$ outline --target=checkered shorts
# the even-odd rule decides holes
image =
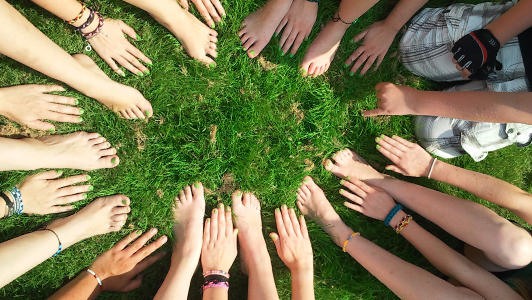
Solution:
[[[401,59],[405,67],[417,75],[436,81],[453,81],[464,80],[452,62],[452,54],[450,50],[455,42],[463,36],[472,31],[482,28],[505,12],[513,6],[513,2],[502,3],[460,4],[452,5],[446,8],[433,8],[425,9],[413,19],[400,44]],[[514,144],[518,146],[528,146],[532,140],[532,125],[520,124],[508,124],[477,122],[449,118],[425,116],[418,116],[415,120],[415,132],[421,145],[430,152],[444,158],[451,158],[468,153],[477,161],[483,160],[489,152]],[[497,58],[503,65],[503,69],[497,73],[497,77],[486,81],[477,81],[453,87],[445,91],[486,91],[509,92],[527,92],[528,88],[522,56],[518,41],[516,37],[502,47]]]

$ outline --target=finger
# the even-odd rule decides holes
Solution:
[[[453,57],[452,60],[453,64],[458,64],[457,60]]]
[[[370,29],[367,29],[358,34],[353,38],[353,43],[359,42],[359,41],[363,39],[369,30]]]
[[[358,186],[347,180],[342,180],[341,179],[340,184],[344,186],[350,190],[363,199],[367,197],[367,192],[360,188]],[[344,194],[345,190],[340,190],[340,194]],[[357,179],[351,179],[354,181]]]
[[[218,206],[218,234],[219,238],[222,238],[226,236],[226,226],[225,219],[226,221],[225,207],[221,202]]]
[[[60,213],[69,212],[73,210],[74,208],[74,206],[53,206],[51,213]]]
[[[141,274],[138,275],[130,280],[127,284],[121,291],[122,292],[128,292],[135,289],[139,288],[142,284],[143,275]]]
[[[284,53],[288,53],[293,44],[295,40],[301,33],[296,31],[297,30],[293,30],[291,34],[289,36],[285,44],[284,43],[283,51]]]
[[[366,73],[373,64],[377,58],[378,57],[377,55],[373,55],[369,57],[364,66],[360,74],[365,75]]]
[[[463,69],[463,70],[461,74],[462,77],[465,78],[469,78],[469,77],[472,73],[467,69]]]
[[[290,218],[288,209],[286,205],[282,205],[281,210],[282,218],[286,232],[287,233],[289,237],[295,236],[295,234],[293,226]]]
[[[149,70],[138,60],[138,58],[133,55],[129,51],[124,53],[122,55],[129,63],[142,72],[142,74],[140,73],[136,73],[137,75],[142,77],[145,73],[148,74],[149,74]],[[131,45],[130,45],[133,49],[135,47]]]
[[[385,144],[389,144],[390,146],[395,148],[399,150],[397,151],[403,152],[408,150],[409,148],[405,146],[401,143],[385,135],[382,135],[380,136],[381,140],[379,141],[379,145],[380,143],[382,147],[384,143]],[[380,142],[382,141],[383,143]]]
[[[77,100],[76,98],[63,96],[57,95],[51,95],[45,94],[44,96],[43,94],[45,100],[52,103],[60,104],[77,105]]]
[[[214,28],[215,25],[214,22],[208,12],[202,1],[197,1],[196,3],[195,1],[196,7],[196,8],[198,11],[200,13],[207,23],[209,27]]]
[[[110,56],[102,56],[102,58],[110,67],[114,72],[123,77],[125,76],[125,74]]]
[[[362,207],[358,205],[348,202],[344,202],[344,206],[345,206],[360,213],[364,214],[364,211]]]
[[[455,65],[455,66],[457,70],[461,71],[464,69],[458,64]]]
[[[305,219],[303,215],[302,214],[299,218],[300,225],[302,236],[306,239],[308,239],[309,238],[307,225]]]
[[[288,18],[285,16],[281,22],[277,27],[275,31],[276,36],[280,35],[279,34],[283,29],[287,23],[288,22]]]
[[[142,232],[142,230],[137,230],[131,233],[127,236],[114,245],[113,248],[119,251],[123,250],[125,248],[133,241],[139,237]]]
[[[294,209],[290,207],[289,212],[289,217],[292,224],[292,226],[293,230],[296,235],[297,236],[301,236],[301,230],[297,216]]]
[[[190,9],[189,8],[189,4],[187,0],[179,0],[180,3],[182,7],[186,10]]]
[[[204,228],[203,241],[202,248],[204,248],[208,245],[210,241],[210,237],[211,219],[209,218],[207,218],[205,222]]]
[[[385,109],[379,108],[375,109],[366,111],[363,112],[363,116],[366,117],[371,117],[375,116],[386,115],[387,114]]]
[[[66,196],[59,197],[56,199],[57,203],[56,205],[61,205],[74,203],[80,201],[87,199],[87,194],[85,193],[77,193],[79,194],[74,194]]]
[[[123,22],[124,21],[118,20],[120,21],[117,21],[119,26],[121,30],[125,33],[131,38],[136,40],[137,39],[137,35],[133,28],[132,28]]]
[[[292,46],[291,53],[294,54],[297,52],[305,37],[303,34],[298,34],[297,37],[294,42]]]
[[[45,115],[45,119],[46,119],[54,121],[69,123],[81,123],[83,120],[83,118],[78,116],[71,115],[59,113],[51,111],[48,111]]]
[[[118,63],[126,69],[133,73],[133,74],[138,75],[141,71],[135,67],[125,58],[121,56],[120,57],[116,57],[114,58],[116,61]]]
[[[281,255],[282,253],[281,240],[279,236],[275,233],[272,232],[271,234],[270,232],[270,236],[272,240],[273,241],[277,251],[278,255]]]
[[[378,69],[382,62],[384,58],[384,55],[379,55],[378,58],[378,60],[373,70],[376,71]]]
[[[378,151],[390,160],[395,164],[399,164],[400,160],[400,158],[396,155],[393,153],[392,153],[387,149],[379,145],[376,146],[378,147],[376,147]]]
[[[365,53],[364,53],[360,55],[355,62],[355,63],[351,69],[351,72],[356,73],[363,63],[368,59],[368,55]]]
[[[91,185],[78,185],[76,186],[69,186],[58,189],[57,192],[56,197],[61,197],[74,195],[78,194],[82,194],[91,190]]]
[[[60,92],[64,92],[65,91],[64,87],[57,85],[33,85],[34,88],[38,91],[42,93]]]
[[[363,204],[363,200],[362,198],[343,189],[340,189],[339,193],[351,201],[357,204],[362,206]],[[358,191],[360,191],[359,188]]]
[[[356,186],[361,190],[366,193],[371,193],[375,192],[375,189],[362,181],[358,179],[354,178],[351,178],[349,182]]]
[[[60,177],[63,173],[62,171],[58,170],[51,170],[49,171],[44,172],[31,176],[27,177],[24,181],[24,182],[32,179],[39,180],[52,180]]]
[[[57,186],[57,188],[61,188],[87,181],[91,178],[87,174],[83,174],[81,175],[77,175],[64,178],[60,179],[54,180],[54,182]],[[53,172],[57,174],[54,170]]]
[[[384,169],[388,170],[401,174],[405,176],[408,176],[402,169],[394,165],[389,165]]]
[[[218,13],[222,18],[222,19],[225,18],[226,13],[222,5],[219,0],[212,0],[212,3],[215,7]]]
[[[148,64],[152,64],[152,61],[147,57],[139,50],[134,46],[130,44],[129,45],[126,49],[130,54]]]
[[[157,228],[152,228],[141,236],[132,244],[125,249],[128,256],[133,256],[139,249],[143,247],[146,242],[150,240],[158,232]]]
[[[276,208],[275,213],[275,217],[276,221],[277,229],[281,238],[287,238],[288,236],[288,234],[285,227],[283,219],[282,214],[279,208]]]
[[[213,211],[211,215],[211,226],[210,230],[211,234],[211,241],[214,240],[216,240],[218,236],[218,224],[219,220],[218,213],[218,209],[213,209]]]
[[[392,139],[397,141],[404,145],[404,146],[408,148],[412,148],[417,145],[404,139],[399,136],[393,134]]]
[[[27,126],[33,129],[44,131],[55,131],[55,126],[47,122],[42,121],[38,120],[34,120],[34,121],[29,122],[28,121]]]
[[[141,261],[145,259],[146,257],[150,255],[166,243],[168,239],[167,236],[163,235],[153,242],[139,249],[133,256],[133,258],[137,261]]]
[[[210,0],[203,0],[204,5],[207,10],[211,16],[216,22],[220,22],[221,21],[221,17],[218,14],[218,13],[212,4]]]
[[[133,268],[132,273],[134,274],[138,274],[143,271],[166,255],[166,254],[165,250],[155,255],[149,256],[145,258],[141,261]]]
[[[281,36],[279,44],[284,48],[286,46],[285,44],[288,39],[288,38],[292,32],[292,24],[290,23],[288,23],[284,29],[284,30]]]
[[[228,205],[225,209],[225,217],[226,229],[226,233],[225,233],[227,237],[231,237],[233,234],[233,225],[232,218],[231,207]]]

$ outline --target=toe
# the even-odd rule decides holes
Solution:
[[[203,199],[204,197],[204,188],[201,182],[196,182],[198,183],[194,183],[192,187],[192,192],[194,199]]]
[[[100,144],[106,141],[106,139],[104,137],[100,136],[98,137],[90,140],[90,141],[94,147],[94,145],[96,145]]]
[[[101,150],[108,149],[112,146],[111,145],[109,142],[105,141],[99,144],[94,145],[93,147],[98,150]]]
[[[185,191],[184,190],[180,190],[179,195],[179,201],[182,202],[186,201]]]
[[[236,190],[232,195],[232,207],[234,210],[236,206],[242,205],[242,192],[240,190]]]
[[[130,200],[127,196],[123,195],[116,195],[109,197],[105,198],[106,203],[112,207],[125,207],[129,206],[130,202]]]
[[[100,157],[104,157],[109,156],[116,154],[116,149],[114,148],[109,148],[107,149],[99,150],[98,154]]]
[[[113,156],[109,156],[101,157],[98,162],[99,162],[99,168],[113,168],[119,165],[119,157],[115,155],[111,155]]]
[[[334,165],[330,159],[326,159],[324,162],[324,167],[327,171],[331,171],[333,167],[333,165]]]
[[[96,140],[102,136],[98,133],[88,133],[87,136],[88,140],[92,142],[95,140]]]
[[[187,200],[192,200],[192,191],[190,186],[186,186],[184,190],[185,196]]]
[[[244,193],[242,203],[244,206],[248,206],[250,205],[251,197],[250,193]]]

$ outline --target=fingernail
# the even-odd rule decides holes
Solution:
[[[285,204],[283,204],[282,207],[282,209],[287,209],[287,205]]]
[[[393,135],[392,138],[394,139],[398,136],[395,135]]]
[[[87,194],[83,194],[82,197],[85,199],[88,197]]]
[[[211,219],[209,218],[207,218],[206,222],[209,223],[210,223]]]
[[[150,75],[152,73],[147,69],[143,72],[147,75]]]
[[[326,165],[327,167],[331,165],[331,161],[328,161]]]
[[[305,37],[305,41],[308,41],[309,38],[307,37],[309,36]]]
[[[83,121],[83,118],[82,117],[78,117],[78,121],[81,122]]]
[[[211,28],[214,29],[215,28],[215,24],[213,24],[215,23],[211,24]]]
[[[51,133],[55,132],[55,129],[54,128],[50,128],[49,130],[48,128],[48,132],[52,132]]]
[[[269,236],[273,239],[277,238],[275,237],[277,236],[273,233],[272,232]]]
[[[54,171],[58,174],[61,173],[61,170],[56,170]]]
[[[279,50],[280,52],[282,48],[281,46],[278,46]]]
[[[238,235],[239,231],[239,229],[236,229],[235,232],[236,235]]]
[[[217,213],[218,211],[219,210],[215,209],[214,208],[213,213]]]
[[[309,180],[309,178],[306,178],[305,177],[304,182],[308,182]]]
[[[127,200],[123,199],[122,202],[124,205],[127,205]]]
[[[77,105],[79,104],[79,100],[77,98],[75,101],[74,99],[74,104]]]
[[[380,137],[376,137],[375,140],[377,142],[378,142],[382,139]]]
[[[242,196],[242,192],[239,192],[235,195],[239,196]]]
[[[85,110],[84,112],[84,109],[80,109],[79,113],[80,111],[80,114],[84,114]]]
[[[111,161],[112,164],[115,164],[116,162],[116,158],[112,158]]]
[[[276,207],[275,212],[280,212],[280,210],[281,209],[277,208]]]
[[[278,37],[279,33],[275,32],[275,37]],[[279,48],[280,49],[281,49],[280,45]]]
[[[360,73],[359,76],[359,78],[362,78],[363,76],[364,75]]]
[[[285,52],[283,50],[281,53],[281,56],[284,56]]]
[[[348,205],[348,202],[345,202],[343,203],[345,207],[346,206]]]
[[[153,62],[152,61],[148,61],[147,64],[151,66],[153,65]]]
[[[211,62],[209,65],[210,68],[214,68],[215,67],[215,63]]]
[[[346,179],[349,180],[352,178],[350,176],[346,176]]]
[[[87,175],[86,178],[87,181],[91,179],[91,176],[89,175]]]
[[[295,55],[292,53],[288,56],[291,58]]]
[[[230,206],[226,206],[225,210],[228,212],[232,209],[231,208]]]
[[[385,138],[385,135],[383,134],[381,134],[380,138],[383,139]]]
[[[221,203],[217,206],[221,209],[221,207],[222,209],[224,205]]]
[[[376,149],[380,149],[382,147],[380,145],[376,145]]]
[[[339,191],[340,194],[343,194],[343,190],[341,188]]]
[[[136,40],[141,41],[142,40],[140,36],[137,34],[136,35]]]
[[[344,180],[341,180],[340,183],[341,184],[343,185],[345,182]]]
[[[200,184],[199,183],[195,183],[194,186],[194,188],[200,188]]]
[[[353,71],[352,73],[351,71],[349,75],[352,77],[354,75]]]
[[[254,50],[250,50],[249,52],[253,57],[255,55],[255,51]]]
[[[344,68],[347,68],[348,66],[348,64],[344,64]]]
[[[290,212],[295,212],[294,208],[290,208],[290,210],[289,208]]]
[[[222,17],[224,20],[226,18],[226,14],[223,14]]]
[[[127,76],[126,75],[123,71],[120,71],[119,75],[123,77]]]
[[[94,185],[93,187],[92,185],[88,187],[89,192],[90,191],[93,191],[94,189]]]
[[[144,76],[144,74],[140,71],[138,71],[137,74],[139,76]]]
[[[150,111],[146,110],[145,113],[146,117],[150,117],[151,114]]]
[[[140,235],[142,232],[142,230],[137,230],[136,233],[136,235]]]
[[[164,236],[161,238],[161,242],[164,243],[168,242],[167,241],[167,237],[165,236]]]
[[[151,231],[151,233],[156,234],[158,230],[156,229],[158,228],[153,228],[149,231]]]
[[[246,51],[247,49],[244,47],[242,47],[242,50]]]
[[[224,24],[223,20],[222,20],[218,23],[222,26],[224,25]]]
[[[353,41],[354,43],[354,38],[352,38],[348,41],[352,43]]]
[[[387,167],[384,169],[388,170],[391,170],[391,167]]]

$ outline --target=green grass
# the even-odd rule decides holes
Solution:
[[[435,89],[437,85],[414,76],[402,67],[398,59],[396,39],[380,69],[363,77],[351,76],[342,64],[357,46],[346,42],[366,26],[385,17],[394,4],[381,1],[348,30],[330,69],[325,75],[315,79],[300,77],[298,66],[308,45],[338,6],[338,1],[322,1],[312,34],[293,58],[282,57],[274,38],[261,54],[276,67],[265,71],[257,59],[249,59],[241,49],[237,33],[241,20],[264,2],[238,1],[224,2],[228,17],[225,25],[217,28],[219,34],[217,68],[209,69],[189,58],[175,38],[146,13],[119,0],[88,1],[106,16],[123,20],[137,31],[143,41],[132,42],[154,62],[150,76],[138,77],[127,73],[126,79],[116,75],[95,52],[88,53],[112,79],[139,89],[152,104],[156,114],[149,122],[122,120],[97,102],[71,89],[66,94],[79,98],[81,107],[85,109],[84,123],[78,125],[56,124],[59,134],[82,130],[101,133],[118,149],[121,164],[113,169],[90,172],[95,190],[89,193],[89,200],[77,204],[80,209],[96,197],[121,193],[130,197],[132,210],[127,223],[120,232],[92,238],[72,246],[57,257],[48,260],[0,290],[0,299],[44,299],[74,277],[98,255],[134,229],[159,228],[159,234],[171,235],[172,203],[179,190],[196,181],[202,181],[208,190],[207,209],[213,208],[218,201],[230,204],[229,194],[237,188],[255,192],[262,202],[264,231],[272,259],[277,286],[282,299],[290,299],[290,274],[278,257],[267,234],[276,229],[272,210],[284,203],[295,208],[295,192],[304,176],[310,174],[323,189],[345,222],[385,249],[414,264],[439,274],[410,244],[377,221],[348,210],[342,206],[343,199],[338,195],[339,181],[321,167],[322,161],[344,146],[354,149],[381,171],[388,162],[375,148],[374,138],[381,134],[396,134],[413,140],[412,117],[390,117],[363,119],[359,110],[373,108],[376,102],[374,87],[381,80],[400,83],[423,89]],[[336,246],[316,224],[309,224],[315,259],[315,288],[317,299],[396,299],[393,293]],[[532,178],[532,149],[512,147],[491,153],[481,164],[466,156],[452,160],[452,164],[496,176],[529,191]],[[26,1],[10,1],[36,26],[69,53],[82,53],[85,45],[69,26],[30,2]],[[168,273],[169,255],[145,271],[143,287],[128,294],[103,293],[99,299],[151,299]],[[34,83],[47,84],[59,83],[8,58],[1,58],[0,86]],[[62,216],[32,216],[23,215],[0,221],[0,242],[31,232],[40,224]],[[247,279],[240,271],[238,258],[232,269],[230,299],[246,299]],[[456,188],[424,179],[414,181],[429,187],[475,201],[479,200]],[[0,188],[7,188],[33,172],[5,172],[0,175]],[[427,221],[421,221],[422,225],[451,245],[457,245],[456,240]],[[190,299],[199,299],[200,276],[196,273],[190,289]],[[506,217],[517,218],[499,207],[481,202]],[[448,1],[432,1],[429,6],[448,5]],[[217,126],[215,143],[210,138],[212,126]],[[66,174],[81,174],[79,171],[66,170]],[[2,126],[10,123],[6,119],[0,119]],[[171,251],[171,242],[162,248]]]

